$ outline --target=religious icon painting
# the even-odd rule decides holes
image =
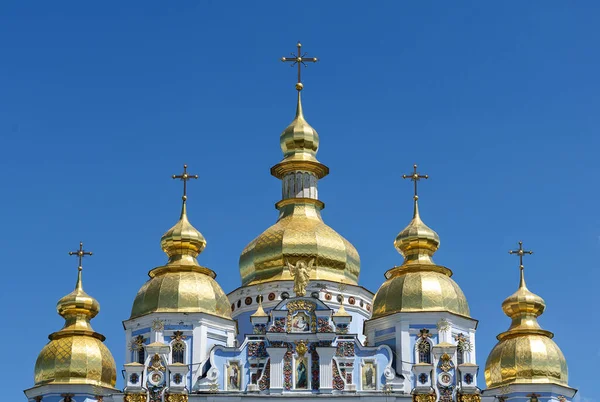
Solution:
[[[295,376],[295,389],[308,389],[308,371],[309,367],[306,357],[303,357],[296,359]]]
[[[362,366],[362,390],[367,391],[372,391],[376,390],[377,386],[377,378],[376,367],[372,361],[366,361]]]
[[[226,381],[227,385],[226,389],[230,391],[239,391],[241,387],[241,375],[239,363],[235,362],[230,362],[227,368],[227,374]]]
[[[303,312],[298,312],[292,319],[292,331],[290,332],[306,332],[310,331],[310,318],[307,314]]]

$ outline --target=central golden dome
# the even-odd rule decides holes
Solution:
[[[179,221],[162,236],[161,243],[162,250],[170,257],[166,266],[157,267],[149,272],[150,279],[141,287],[137,294],[132,307],[130,319],[157,312],[166,313],[205,313],[231,320],[230,302],[215,278],[216,274],[208,268],[200,266],[197,261],[198,255],[204,250],[206,243],[204,236],[192,226],[187,217],[186,197],[184,194],[181,215]]]
[[[292,280],[287,266],[288,262],[295,265],[297,261],[302,260],[306,261],[315,260],[310,274],[311,278],[351,284],[357,284],[360,268],[360,261],[358,253],[352,244],[323,222],[320,211],[320,204],[317,200],[305,199],[301,200],[297,199],[292,203],[280,205],[280,214],[277,222],[251,242],[243,251],[240,258],[240,269],[243,286],[277,280]]]
[[[453,272],[449,269],[435,264],[432,257],[439,247],[440,241],[438,234],[421,220],[418,207],[418,198],[415,194],[413,218],[407,227],[400,232],[393,243],[404,259],[403,265],[390,269],[385,275],[386,279],[374,297],[372,318],[378,318],[386,315],[403,312],[448,312],[467,317],[470,317],[470,310],[464,294],[456,282],[451,278]]]
[[[316,187],[318,179],[328,175],[328,168],[316,159],[319,143],[319,137],[315,129],[310,126],[304,117],[300,91],[303,86],[297,86],[298,94],[296,115],[293,121],[280,135],[280,144],[284,155],[283,160],[271,169],[271,174],[283,181],[283,199],[275,205],[280,212],[277,222],[266,230],[246,246],[240,257],[240,272],[243,286],[278,280],[293,280],[287,267],[301,260],[307,263],[314,259],[313,267],[310,273],[311,279],[327,280],[356,285],[360,270],[360,261],[358,253],[351,243],[323,222],[321,215],[324,204],[318,200]]]
[[[80,266],[76,286],[74,291],[59,300],[57,307],[58,312],[65,320],[65,326],[59,331],[49,335],[50,342],[44,346],[37,359],[34,372],[35,386],[50,384],[86,384],[110,388],[114,388],[116,381],[116,366],[112,355],[103,342],[106,337],[94,331],[89,321],[98,314],[100,307],[96,300],[84,292],[81,279],[81,268]]]
[[[488,388],[494,388],[512,384],[545,384],[552,383],[567,386],[568,378],[568,371],[565,357],[560,349],[552,339],[553,335],[550,331],[542,330],[536,318],[544,312],[546,305],[542,298],[528,290],[525,283],[523,268],[521,265],[521,275],[519,289],[505,300],[502,305],[505,314],[513,320],[508,330],[497,337],[499,341],[489,354],[485,367],[485,379]]]

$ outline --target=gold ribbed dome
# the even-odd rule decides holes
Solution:
[[[116,381],[116,366],[113,357],[108,349],[103,343],[105,337],[92,329],[90,320],[99,313],[99,303],[83,291],[81,276],[81,268],[80,266],[75,290],[58,301],[57,308],[58,312],[65,320],[65,326],[59,331],[49,335],[50,342],[41,350],[36,362],[34,376],[35,385],[56,384],[86,384],[114,388]]]
[[[284,156],[284,160],[303,160],[317,162],[316,155],[319,144],[319,137],[317,132],[304,118],[301,100],[301,92],[298,90],[298,98],[296,116],[292,122],[281,134],[280,139],[280,143]]]
[[[136,318],[150,313],[164,312],[206,313],[231,320],[230,302],[220,286],[215,280],[216,274],[208,268],[200,266],[197,261],[197,257],[205,249],[206,241],[202,234],[192,226],[187,217],[186,198],[184,194],[182,210],[179,221],[162,236],[161,243],[162,250],[170,257],[166,266],[157,267],[149,272],[150,279],[141,288],[137,294],[132,307],[130,319]]]
[[[488,388],[494,388],[512,384],[543,384],[552,383],[566,386],[568,381],[568,371],[565,357],[560,349],[552,339],[553,335],[550,331],[542,330],[536,318],[545,311],[545,302],[541,297],[529,291],[525,283],[523,266],[521,264],[520,283],[519,289],[505,300],[502,305],[505,314],[513,320],[508,330],[497,337],[499,341],[493,349],[487,359],[485,369],[485,379]]]
[[[290,203],[279,202],[280,213],[278,221],[255,239],[243,250],[240,259],[240,269],[243,286],[277,280],[292,280],[286,262],[293,264],[300,260],[306,261],[315,260],[310,275],[312,280],[320,279],[351,284],[356,284],[360,270],[360,258],[352,244],[323,222],[320,211],[320,201],[307,199],[295,199]]]
[[[396,238],[394,244],[399,253],[404,257],[403,265],[392,268],[385,274],[386,280],[375,295],[373,302],[373,318],[401,312],[443,311],[469,317],[470,313],[469,307],[463,292],[452,278],[452,271],[448,268],[434,264],[432,257],[439,247],[440,241],[438,234],[424,223],[420,217],[418,205],[418,198],[415,194],[413,218],[407,227],[400,232]]]

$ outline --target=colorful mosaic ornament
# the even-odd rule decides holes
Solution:
[[[285,326],[286,322],[286,318],[275,318],[273,322],[273,325],[270,327],[269,332],[282,333],[286,331]]]
[[[342,391],[345,387],[344,381],[340,375],[338,368],[337,363],[334,359],[332,363],[333,375],[333,386],[334,390]]]
[[[336,352],[336,356],[339,357],[353,357],[355,354],[354,342],[339,342],[337,346]]]
[[[427,383],[428,377],[428,375],[424,373],[421,373],[418,378],[420,383],[423,384]]]
[[[137,384],[139,380],[139,375],[136,373],[134,373],[130,375],[129,380],[132,384]]]
[[[464,376],[464,380],[466,384],[471,384],[473,382],[473,378],[472,374],[468,373]]]
[[[333,332],[333,328],[332,327],[329,323],[329,319],[321,317],[317,319],[317,332],[322,333],[326,333]]]
[[[262,376],[259,377],[259,388],[261,391],[268,390],[270,387],[270,358],[266,363],[264,373],[263,371]]]
[[[179,373],[177,373],[173,376],[173,380],[175,384],[180,384],[182,382],[183,378],[181,374]]]
[[[442,402],[452,402],[453,400],[453,388],[451,387],[439,387],[439,394],[440,392],[439,401]]]
[[[311,356],[311,370],[312,380],[311,382],[313,390],[317,390],[320,388],[320,384],[319,380],[320,376],[319,360],[319,355],[316,349],[315,343],[311,344],[309,349]]]
[[[284,389],[289,390],[292,388],[292,359],[293,355],[291,346],[289,344],[287,351],[284,355],[283,361],[284,361],[283,367],[284,381]]]

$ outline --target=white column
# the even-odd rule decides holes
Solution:
[[[319,379],[320,385],[320,393],[328,393],[332,392],[333,386],[333,368],[332,370],[333,356],[336,351],[336,347],[317,347],[316,350],[319,356],[319,371],[320,375]]]
[[[283,358],[286,352],[287,352],[287,348],[273,347],[267,347],[267,353],[269,354],[270,362],[270,393],[281,393],[283,389]]]

